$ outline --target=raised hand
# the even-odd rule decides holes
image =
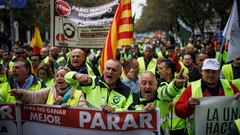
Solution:
[[[188,76],[187,76],[183,74],[183,70],[181,70],[178,76],[175,81],[175,86],[176,84],[177,88],[182,88],[184,84],[188,82]]]
[[[130,80],[134,80],[135,78],[135,74],[133,70],[130,70],[127,74],[128,79]]]

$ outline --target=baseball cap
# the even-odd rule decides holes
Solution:
[[[207,59],[205,59],[203,63],[202,70],[210,69],[211,70],[219,70],[220,69],[220,65],[217,59],[209,58]]]

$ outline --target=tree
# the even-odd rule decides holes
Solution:
[[[135,31],[139,32],[143,32],[160,30],[168,30],[170,26],[176,23],[176,10],[173,3],[173,0],[148,0],[147,3],[147,5],[143,7],[143,12],[141,18],[137,21],[135,29]]]
[[[168,26],[175,26],[176,24],[176,15],[179,14],[185,19],[192,28],[194,28],[198,27],[200,30],[202,34],[203,34],[205,30],[204,29],[206,24],[206,20],[212,22],[215,17],[220,17],[221,19],[220,29],[223,29],[226,23],[229,16],[233,0],[227,0],[223,1],[215,0],[148,0],[147,5],[143,7],[143,11],[142,15],[135,25],[135,29],[137,32],[141,32],[152,31],[161,29],[162,30],[167,30],[171,27]]]

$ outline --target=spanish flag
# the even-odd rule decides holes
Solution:
[[[41,49],[43,48],[43,44],[40,33],[39,28],[37,22],[35,22],[34,26],[35,24],[34,33],[32,37],[31,46],[33,49],[33,53],[40,53]]]
[[[127,45],[132,45],[133,43],[133,24],[131,6],[131,0],[120,0],[120,4],[119,4],[115,14],[105,42],[105,44],[102,51],[101,58],[101,72],[103,71],[104,67],[105,64],[107,60],[111,59],[116,57],[116,50],[118,46]]]

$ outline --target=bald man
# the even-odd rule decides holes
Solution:
[[[65,75],[65,81],[73,85],[79,84],[81,85],[81,89],[84,94],[86,99],[90,105],[96,108],[102,108],[104,112],[105,110],[106,112],[121,111],[126,110],[129,108],[133,101],[132,93],[129,87],[128,87],[121,82],[120,77],[122,73],[121,63],[117,60],[113,59],[111,59],[106,62],[104,69],[102,77],[98,76],[99,77],[92,77],[88,75],[75,72],[70,72]]]
[[[73,71],[75,71],[79,73],[91,75],[89,76],[96,76],[100,75],[98,69],[90,63],[88,62],[87,64],[86,60],[85,53],[82,49],[73,49],[70,54],[70,59],[67,65],[67,67],[68,67]]]

